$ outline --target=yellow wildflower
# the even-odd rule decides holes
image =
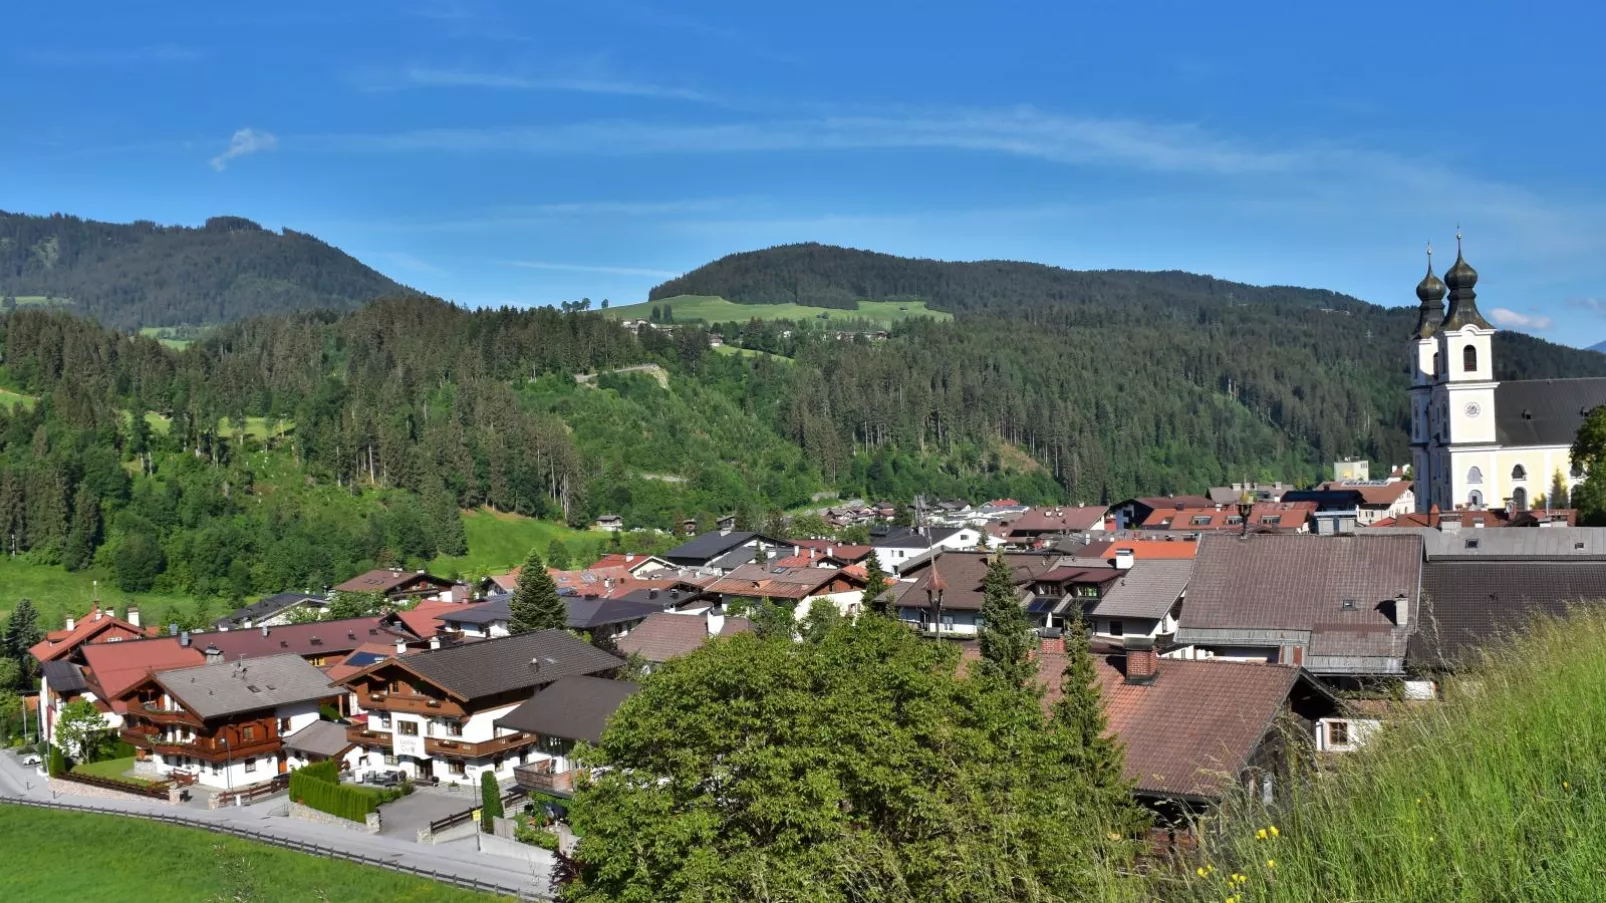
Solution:
[[[1261,829],[1257,831],[1255,836],[1257,840],[1263,840],[1267,839],[1268,835],[1267,831],[1265,829]]]
[[[1271,826],[1267,829],[1272,837],[1277,837],[1281,834],[1276,826]]]
[[[1562,784],[1564,790],[1570,790],[1570,783],[1565,780]]]
[[[1276,863],[1274,859],[1267,859],[1266,862],[1266,867],[1269,869],[1275,869]]]
[[[1197,867],[1196,870],[1196,875],[1201,878],[1205,877],[1208,873],[1204,867]]]

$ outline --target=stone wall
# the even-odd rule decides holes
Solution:
[[[288,814],[290,818],[321,824],[340,827],[370,834],[377,834],[380,829],[380,817],[378,813],[369,813],[365,823],[358,823],[342,817],[322,812],[291,800],[288,804]]]
[[[518,859],[544,868],[549,871],[555,864],[555,858],[551,852],[541,848],[488,834],[480,833],[478,837],[478,848],[480,852],[502,857]]]
[[[53,793],[100,798],[124,801],[147,802],[160,802],[152,798],[130,793],[125,793],[110,789],[52,777],[47,784]]]

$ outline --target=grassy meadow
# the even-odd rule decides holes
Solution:
[[[952,320],[952,314],[928,309],[924,301],[860,301],[856,310],[817,307],[794,304],[738,304],[716,296],[693,296],[689,295],[611,308],[602,312],[604,316],[617,319],[649,319],[652,307],[667,305],[671,306],[675,322],[690,322],[699,320],[709,323],[765,319],[811,320],[824,313],[827,319],[840,321],[869,320],[884,325],[912,318],[923,317],[945,321]]]
[[[167,901],[341,901],[345,903],[469,902],[499,899],[376,868],[303,854],[198,830],[108,815],[56,811],[0,804],[0,837],[5,838],[4,855],[0,855],[0,883],[6,899],[16,901],[59,900],[107,901],[140,898]],[[85,854],[92,856],[93,867],[86,867]]]
[[[1476,670],[1447,683],[1446,700],[1393,724],[1364,751],[1341,758],[1329,773],[1296,789],[1291,800],[1269,811],[1244,806],[1226,819],[1222,836],[1207,836],[1201,861],[1162,896],[1170,899],[1258,901],[1577,901],[1606,899],[1606,709],[1599,700],[1606,683],[1606,612],[1581,610],[1566,620],[1541,622],[1529,635],[1496,652]]]
[[[552,539],[559,539],[575,554],[583,547],[595,547],[606,543],[609,536],[599,531],[579,531],[558,523],[484,509],[462,513],[469,551],[465,556],[434,558],[428,565],[432,571],[444,576],[455,573],[466,576],[504,573],[522,564],[532,549],[538,549],[544,556]]]

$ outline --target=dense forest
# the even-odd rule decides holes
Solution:
[[[468,310],[412,294],[350,310],[263,315],[218,326],[182,351],[63,311],[22,305],[0,319],[0,533],[8,552],[69,569],[102,566],[124,587],[227,596],[336,581],[365,566],[462,553],[460,509],[480,506],[583,526],[602,513],[621,514],[632,527],[662,527],[733,511],[751,525],[837,497],[1015,497],[1029,502],[1110,501],[1129,494],[1192,491],[1240,477],[1315,482],[1332,459],[1357,453],[1386,464],[1406,461],[1405,348],[1410,314],[1308,289],[1259,289],[1179,274],[1100,274],[1122,301],[1068,292],[1049,304],[1022,296],[959,309],[956,321],[904,320],[881,340],[806,321],[721,324],[727,342],[767,351],[745,357],[714,351],[701,323],[633,332],[597,314],[541,308]],[[1606,374],[1606,357],[1500,332],[1495,345],[1499,378]],[[842,251],[845,260],[884,258]],[[839,278],[826,267],[816,284]]]
[[[215,217],[198,228],[162,226],[147,221],[114,225],[62,215],[44,217],[0,212],[0,298],[53,300],[107,324],[124,328],[214,324],[260,314],[315,309],[349,310],[375,298],[405,294],[407,289],[310,235],[287,230],[277,234],[239,217]]]

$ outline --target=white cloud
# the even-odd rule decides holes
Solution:
[[[1549,329],[1552,324],[1552,320],[1546,316],[1522,313],[1505,308],[1491,308],[1489,314],[1494,323],[1502,327],[1543,331]]]
[[[275,149],[278,143],[277,138],[271,133],[251,128],[243,128],[236,131],[231,138],[228,148],[210,161],[211,166],[219,172],[223,171],[231,160],[256,153]]]
[[[534,261],[516,261],[511,260],[501,262],[507,266],[529,269],[567,271],[616,275],[639,276],[658,278],[673,278],[683,275],[678,272],[634,267],[602,266]]]

